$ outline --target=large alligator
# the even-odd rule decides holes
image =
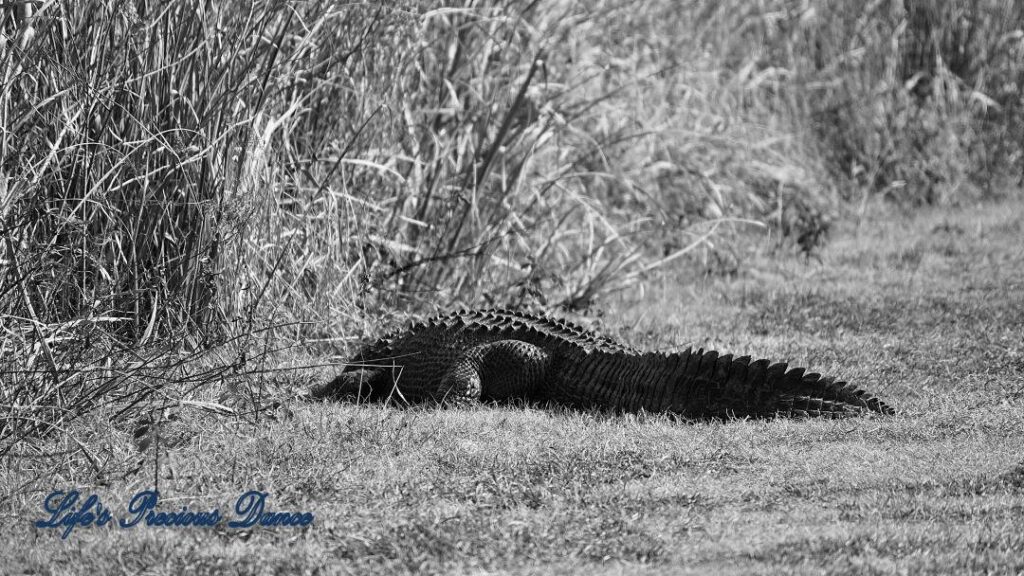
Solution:
[[[795,416],[845,417],[872,412],[893,415],[894,409],[855,386],[781,363],[690,349],[673,353],[642,352],[561,319],[496,309],[463,311],[435,317],[384,337],[361,350],[335,379],[312,390],[313,399],[381,400],[391,398],[411,403],[424,402],[462,403],[479,400],[551,402],[578,408],[597,408],[631,412],[671,413],[688,418],[709,418]]]

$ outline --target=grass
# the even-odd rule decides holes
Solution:
[[[194,0],[57,0],[45,3],[15,3],[0,12],[0,332],[0,456],[105,404],[120,403],[129,411],[159,395],[161,381],[211,386],[238,372],[264,372],[276,349],[298,347],[316,357],[338,352],[391,318],[466,305],[529,305],[574,311],[603,306],[671,262],[685,260],[708,269],[735,270],[738,234],[728,231],[732,223],[758,221],[810,251],[850,206],[882,195],[906,206],[967,202],[1013,193],[1022,165],[1019,86],[1024,82],[1024,7],[1005,0],[852,4],[835,0],[746,2],[674,1],[574,0],[527,2],[500,0],[321,2]]]
[[[485,406],[459,410],[397,409],[369,406],[290,403],[260,420],[214,417],[198,405],[224,392],[207,386],[159,427],[162,436],[141,451],[131,423],[108,424],[108,414],[98,410],[72,424],[71,433],[0,462],[0,524],[7,544],[0,553],[0,572],[54,574],[100,571],[113,574],[436,573],[788,573],[1020,573],[1024,543],[1024,409],[1024,252],[1019,242],[1024,205],[1011,201],[951,210],[924,209],[912,214],[886,214],[887,206],[870,203],[864,221],[842,223],[816,259],[750,239],[739,274],[693,277],[689,266],[644,282],[645,292],[621,293],[601,321],[608,331],[644,348],[699,345],[793,361],[854,380],[899,407],[900,416],[839,421],[743,421],[685,424],[660,417]],[[121,510],[133,493],[157,483],[168,509],[226,509],[246,489],[266,490],[273,509],[313,511],[316,523],[309,529],[76,529],[67,540],[30,524],[41,515],[40,501],[51,489],[76,487]]]
[[[1020,536],[1001,525],[1019,520],[1021,361],[1020,191],[1021,99],[1024,7],[1008,0],[852,4],[835,0],[746,2],[585,0],[530,2],[499,0],[320,2],[193,0],[59,0],[6,6],[0,13],[0,509],[10,548],[0,552],[0,571],[218,572],[417,571],[449,572],[570,570],[578,560],[610,573],[676,565],[699,571],[866,569],[1021,571],[1010,554]],[[326,377],[354,343],[409,315],[464,305],[527,304],[600,314],[594,325],[644,348],[699,346],[786,359],[857,381],[905,410],[898,418],[837,423],[751,422],[685,425],[658,418],[492,408],[439,412],[294,404],[288,395]],[[158,486],[173,506],[226,509],[242,489],[267,489],[274,506],[317,513],[314,529],[235,531],[77,529],[66,542],[30,527],[46,491],[76,485],[120,510],[136,490]],[[909,212],[889,217],[879,198]]]

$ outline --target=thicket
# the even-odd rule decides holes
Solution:
[[[370,332],[390,313],[458,304],[528,304],[582,308],[671,262],[697,253],[714,262],[736,228],[760,220],[809,251],[820,241],[830,221],[871,194],[883,194],[902,204],[963,202],[1007,192],[1022,175],[1024,10],[1013,0],[875,0],[865,4],[833,0],[698,1],[658,0],[474,0],[377,2],[177,0],[57,0],[45,4],[12,2],[4,8],[0,49],[0,315],[0,446],[111,401],[130,407],[174,380],[197,387],[254,369],[255,358],[298,342],[321,352]]]

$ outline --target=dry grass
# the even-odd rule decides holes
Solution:
[[[770,538],[798,538],[736,504],[732,490],[693,477],[716,461],[699,447],[706,438],[748,436],[761,444],[728,449],[762,465],[756,474],[788,475],[759,446],[785,454],[818,434],[831,439],[838,425],[766,423],[684,428],[661,421],[489,409],[438,414],[267,407],[322,376],[353,343],[406,316],[460,304],[531,304],[549,308],[621,311],[602,320],[606,328],[644,346],[706,345],[794,359],[849,376],[947,424],[948,446],[928,443],[935,430],[914,414],[880,424],[884,441],[901,440],[911,464],[922,451],[996,450],[995,435],[1015,426],[1020,399],[1016,254],[1008,241],[1021,224],[989,209],[954,217],[925,211],[909,235],[898,232],[904,221],[868,210],[880,196],[905,206],[966,204],[1020,193],[1003,182],[1021,175],[1022,6],[1007,0],[854,4],[834,0],[739,2],[598,0],[401,2],[59,0],[3,7],[0,17],[0,445],[5,509],[22,513],[48,485],[109,486],[111,502],[155,483],[198,503],[221,503],[243,485],[264,485],[284,505],[316,506],[348,497],[335,476],[372,486],[341,507],[316,507],[327,540],[274,532],[209,540],[193,532],[78,533],[75,537],[138,550],[126,563],[195,548],[213,565],[232,557],[257,572],[251,543],[280,542],[302,554],[260,560],[309,568],[322,558],[394,570],[505,567],[522,571],[565,555],[635,564],[709,558],[718,568],[778,560]],[[660,519],[645,519],[646,497],[676,480],[694,483],[727,504],[706,510],[682,496]],[[997,457],[969,478],[964,467],[930,479],[1006,496],[988,472],[1007,463]],[[690,540],[667,516],[692,517],[699,526],[752,535],[747,540]],[[864,478],[866,502],[876,502],[905,480],[894,471],[877,484]],[[38,566],[69,549],[22,547],[18,557]],[[865,431],[857,447],[882,459],[896,457]],[[655,464],[665,443],[699,459]],[[307,485],[281,477],[308,468]],[[639,495],[609,494],[636,481]],[[752,238],[753,223],[767,225],[770,236]],[[383,524],[385,506],[397,503],[399,514]],[[809,558],[832,549],[825,542],[808,548]],[[872,509],[848,521],[865,529]],[[821,251],[829,230],[840,230],[836,243]],[[6,517],[24,539],[23,517]],[[480,444],[460,443],[483,429]]]
[[[76,423],[73,436],[80,444],[56,440],[31,457],[7,458],[0,469],[3,530],[12,544],[0,558],[0,570],[57,573],[96,570],[112,573],[453,573],[658,573],[669,569],[684,573],[1020,573],[1024,503],[1024,353],[1020,302],[1024,294],[1024,256],[1019,241],[1023,210],[1019,202],[955,211],[924,210],[911,218],[873,211],[862,226],[845,225],[818,259],[772,253],[756,242],[740,277],[669,278],[632,302],[625,295],[603,322],[634,344],[661,347],[697,344],[791,360],[856,380],[902,409],[897,417],[835,421],[752,421],[685,425],[655,416],[628,416],[486,406],[444,411],[323,404],[291,404],[261,421],[212,417],[194,405],[176,406],[160,438],[140,452],[129,425],[110,427],[102,412]],[[246,531],[142,528],[123,530],[77,528],[67,540],[32,527],[44,495],[54,488],[78,487],[120,510],[134,492],[157,485],[168,500],[167,509],[227,509],[248,488],[268,491],[275,510],[309,510],[317,514],[313,528]]]
[[[1020,174],[1017,86],[1021,84],[1021,9],[1011,2],[922,3],[905,13],[878,2],[861,11],[844,2],[646,2],[603,0],[450,2],[443,8],[419,1],[354,3],[256,1],[245,4],[176,0],[158,5],[132,0],[44,3],[31,22],[4,11],[0,103],[0,311],[6,316],[0,339],[0,452],[111,401],[133,405],[154,395],[160,375],[199,386],[238,372],[261,372],[272,350],[293,347],[320,354],[338,352],[391,317],[459,304],[526,304],[582,310],[634,285],[675,260],[699,258],[709,269],[736,270],[737,231],[760,219],[809,253],[817,248],[847,201],[882,193],[905,202],[972,200],[973,174],[992,187],[1007,173]]]

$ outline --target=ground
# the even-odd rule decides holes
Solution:
[[[902,411],[898,416],[829,421],[740,421],[687,424],[652,415],[618,415],[496,406],[443,410],[298,403],[254,424],[183,408],[179,425],[167,428],[157,461],[152,446],[140,454],[131,429],[110,425],[104,414],[82,423],[49,460],[21,453],[0,463],[0,574],[126,574],[539,573],[640,574],[655,573],[1021,573],[1024,569],[1024,326],[1024,203],[1007,203],[886,215],[882,209],[837,228],[830,243],[816,256],[765,249],[746,259],[740,275],[691,279],[684,271],[650,279],[644,288],[605,305],[605,329],[635,346],[663,349],[694,345],[788,361],[859,383]],[[313,526],[241,529],[77,527],[63,540],[58,530],[36,528],[47,493],[75,487],[123,516],[130,497],[157,481],[164,511],[219,509],[227,515],[241,492],[265,490],[271,510],[312,512]]]

